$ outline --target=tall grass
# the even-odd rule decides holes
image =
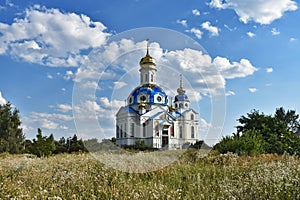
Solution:
[[[233,154],[228,154],[201,158],[196,150],[186,153],[181,159],[168,166],[157,171],[144,173],[127,173],[108,168],[89,154],[63,154],[41,159],[30,155],[12,155],[4,154],[0,155],[0,199],[300,199],[300,161],[298,157],[285,155],[281,156],[273,155],[264,155],[256,157],[239,157]]]

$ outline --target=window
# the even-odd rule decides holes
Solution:
[[[146,96],[142,95],[144,96],[140,96],[140,101],[146,101]]]
[[[177,106],[179,105],[175,104],[175,108],[179,107]]]
[[[130,129],[131,135],[131,137],[134,137],[134,123],[131,123]]]
[[[195,129],[194,131],[194,126],[192,126],[191,129],[191,138],[195,138],[195,132],[194,134]]]
[[[143,137],[146,137],[146,123],[143,123]]]
[[[161,96],[158,96],[157,99],[158,102],[161,102],[162,100]]]
[[[185,105],[186,109],[188,106],[188,104],[186,102]]]
[[[120,127],[120,138],[124,137],[123,136],[122,124]]]
[[[183,138],[183,127],[181,125],[179,128],[179,138]]]
[[[116,137],[119,138],[119,134],[120,130],[118,125],[116,125]]]
[[[191,114],[191,120],[194,120],[194,114]]]
[[[183,108],[183,104],[181,102],[179,105],[179,108]]]
[[[132,104],[133,102],[133,97],[130,97],[129,99],[129,103]]]
[[[153,74],[151,74],[151,82],[153,82]]]
[[[125,122],[124,127],[124,138],[128,137],[127,136],[127,124]]]

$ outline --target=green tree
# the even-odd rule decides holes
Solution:
[[[0,152],[19,153],[24,149],[23,147],[23,143],[25,139],[25,137],[20,127],[21,123],[19,116],[19,112],[15,107],[13,111],[12,109],[13,109],[10,103],[9,102],[3,105],[0,105]]]
[[[273,116],[264,114],[256,110],[252,111],[245,116],[241,116],[237,121],[241,124],[237,126],[237,133],[232,136],[227,136],[221,140],[218,144],[215,145],[214,149],[218,150],[221,153],[225,153],[228,151],[236,153],[240,155],[254,155],[262,153],[273,153],[282,154],[285,152],[292,154],[296,153],[300,155],[300,139],[295,133],[299,126],[298,115],[293,111],[288,110],[287,112],[282,108],[278,108]]]
[[[51,155],[55,150],[55,143],[54,138],[52,133],[49,137],[45,136],[42,135],[42,130],[39,128],[38,127],[37,139],[33,139],[33,142],[30,149],[30,153],[37,155],[38,157],[42,157]]]

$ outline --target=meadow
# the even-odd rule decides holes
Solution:
[[[152,172],[136,173],[122,172],[108,167],[100,162],[88,153],[76,154],[61,154],[44,158],[40,158],[27,154],[20,155],[0,154],[0,199],[123,199],[300,199],[300,159],[296,156],[267,154],[254,157],[240,157],[234,154],[209,155],[203,158],[198,151],[188,151],[179,159],[168,166]]]

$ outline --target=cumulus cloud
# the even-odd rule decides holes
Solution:
[[[272,73],[273,72],[273,68],[267,68],[266,71],[268,73]]]
[[[115,89],[120,89],[127,85],[127,83],[121,81],[118,81],[114,82],[114,84],[115,88],[114,86]]]
[[[247,32],[247,35],[251,38],[257,36],[255,34],[251,32]]]
[[[6,100],[2,95],[2,94],[0,90],[0,105],[5,104],[6,104]]]
[[[271,24],[274,20],[279,19],[283,16],[285,12],[290,11],[294,11],[297,9],[297,5],[295,1],[289,0],[253,0],[249,1],[241,0],[210,0],[212,1],[208,4],[212,7],[220,9],[233,9],[239,17],[241,21],[245,24],[252,20],[258,23],[263,24]]]
[[[73,117],[69,115],[63,114],[49,113],[45,113],[33,112],[26,116],[22,117],[23,126],[27,129],[24,130],[31,132],[30,131],[36,130],[38,128],[49,130],[56,130],[61,129],[65,130],[66,124],[67,123],[71,122],[73,119]]]
[[[185,27],[187,27],[187,20],[183,20],[185,19],[181,20],[177,20],[176,22],[180,24]]]
[[[204,33],[200,30],[196,28],[191,28],[193,29],[187,30],[187,32],[191,32],[192,33],[199,39],[201,39],[203,34]]]
[[[208,21],[207,21],[201,24],[201,26],[202,28],[208,31],[209,31],[212,36],[218,36],[219,34],[219,29],[217,27],[210,25],[212,24]]]
[[[276,28],[272,28],[271,32],[273,36],[274,35],[279,35],[280,34],[280,30],[279,32]]]
[[[200,11],[196,9],[193,9],[192,12],[195,16],[199,16],[200,15]]]
[[[57,104],[56,107],[60,112],[65,112],[63,113],[68,112],[72,110],[72,106],[68,104]]]
[[[64,13],[57,9],[50,9],[37,5],[36,6],[26,9],[23,17],[16,18],[12,24],[0,23],[0,30],[1,35],[0,40],[0,54],[8,54],[18,59],[33,63],[50,66],[78,66],[86,56],[82,52],[82,50],[87,50],[91,48],[98,47],[104,44],[110,34],[105,32],[106,28],[101,22],[93,22],[88,16],[81,14],[81,15],[73,13]]]
[[[235,95],[235,92],[233,91],[228,91],[224,94],[227,96],[231,96]]]
[[[73,78],[74,74],[71,70],[67,70],[64,76],[65,81],[66,80],[71,80],[69,79]]]
[[[258,91],[257,88],[249,88],[248,90],[252,93],[254,93]]]

